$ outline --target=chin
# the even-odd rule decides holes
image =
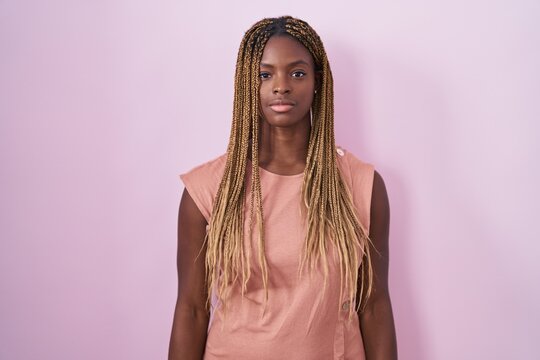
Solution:
[[[266,122],[268,125],[276,127],[291,127],[299,125],[303,123],[304,119],[308,119],[309,123],[309,116],[298,116],[297,114],[285,113],[278,114],[272,113],[274,114],[263,114],[262,121]]]

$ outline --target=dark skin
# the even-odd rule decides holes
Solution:
[[[177,258],[178,280],[178,293],[169,348],[169,360],[202,360],[206,342],[209,314],[206,308],[206,295],[204,254],[206,249],[202,249],[202,255],[198,256],[200,250],[204,242],[207,222],[186,190],[184,190],[180,203],[178,222],[178,253]]]
[[[384,181],[380,174],[375,170],[370,211],[370,227],[369,236],[378,252],[372,250],[371,255],[374,276],[372,293],[363,312],[359,313],[360,325],[367,360],[392,360],[397,359],[397,346],[391,302],[388,287],[389,249],[389,226],[390,214],[388,197]]]
[[[259,144],[259,165],[267,170],[278,174],[289,175],[303,173],[306,163],[309,136],[311,128],[309,111],[313,100],[315,90],[319,83],[320,74],[315,71],[312,57],[305,47],[295,40],[288,36],[273,36],[267,41],[261,60],[261,72],[260,101],[262,115],[261,128],[261,138]],[[280,109],[275,107],[275,102],[290,103],[289,109]]]
[[[320,84],[320,74],[316,72],[312,56],[304,46],[289,36],[273,36],[268,41],[261,60],[261,80],[260,95],[262,116],[259,149],[259,165],[270,172],[283,175],[302,174],[306,164],[309,135],[311,129],[309,112],[315,91]],[[180,204],[178,223],[178,294],[169,351],[169,360],[201,360],[204,353],[209,315],[205,307],[206,297],[204,258],[204,247],[201,256],[197,256],[203,244],[207,223],[187,191],[184,190]],[[372,263],[375,275],[372,295],[359,317],[367,360],[397,360],[397,348],[394,324],[388,286],[388,270],[389,204],[384,182],[379,173],[375,171],[371,210],[370,238],[380,253],[372,252]]]

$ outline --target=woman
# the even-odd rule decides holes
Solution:
[[[233,120],[227,153],[180,176],[186,186],[180,203],[178,227],[178,267],[179,289],[170,344],[169,359],[369,359],[397,359],[397,353],[393,317],[387,283],[389,208],[384,182],[373,167],[335,145],[333,123],[333,81],[328,61],[321,39],[306,22],[290,17],[262,19],[247,31],[240,46],[236,68]]]

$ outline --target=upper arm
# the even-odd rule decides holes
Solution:
[[[178,239],[177,261],[178,277],[178,304],[187,306],[191,309],[198,309],[205,308],[207,293],[205,278],[205,255],[206,251],[205,240],[207,222],[199,209],[187,190],[185,188],[180,202],[178,218],[178,231],[177,235]]]
[[[389,249],[389,233],[390,213],[388,197],[385,184],[383,179],[379,173],[375,170],[374,174],[372,196],[370,208],[370,227],[369,236],[376,250],[371,250],[371,258],[373,270],[373,291],[372,296],[374,301],[380,296],[386,296],[388,292]]]
[[[392,309],[388,287],[389,245],[389,228],[390,214],[388,198],[384,182],[379,173],[375,171],[370,209],[370,237],[375,248],[371,253],[371,260],[373,268],[373,290],[367,302],[364,310],[360,315],[360,327],[364,343],[366,358],[371,359],[397,359],[397,346]]]

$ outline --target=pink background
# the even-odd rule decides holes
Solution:
[[[229,132],[236,51],[244,31],[260,17],[289,14],[306,19],[319,32],[327,48],[336,83],[337,142],[375,165],[387,183],[392,208],[390,281],[401,359],[538,359],[540,327],[539,201],[540,7],[539,1],[466,1],[350,2],[278,1],[262,3],[251,1],[206,2],[152,1],[8,1],[0,1],[0,237],[0,359],[164,359],[166,355],[176,290],[175,255],[177,205],[183,188],[176,175],[224,152]]]

